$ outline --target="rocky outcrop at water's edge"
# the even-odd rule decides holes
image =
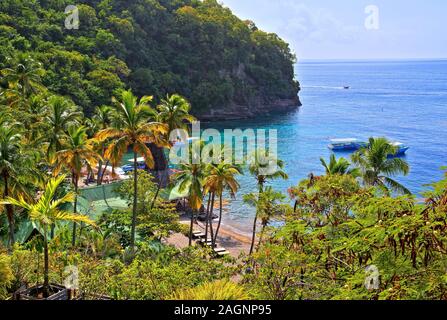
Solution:
[[[254,118],[258,116],[288,112],[296,110],[302,105],[298,95],[295,99],[279,99],[269,103],[260,102],[247,106],[232,104],[223,108],[214,108],[205,113],[196,115],[199,120],[204,121],[214,121],[237,120]]]

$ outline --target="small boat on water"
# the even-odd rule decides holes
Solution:
[[[346,90],[350,89],[350,86],[344,86],[343,88]]]
[[[331,139],[328,147],[333,151],[356,151],[363,147],[367,146],[367,143],[354,138],[348,138],[346,139]]]
[[[328,148],[335,152],[353,152],[358,150],[369,145],[369,143],[353,138],[348,138],[346,139],[331,139]],[[397,157],[404,156],[409,149],[409,147],[402,143],[397,141],[391,141],[390,144],[398,149],[397,150],[396,154],[389,157]]]
[[[134,171],[134,160],[132,159],[128,161],[132,164],[128,164],[121,167],[121,170],[126,174]],[[137,158],[137,166],[138,170],[143,170],[147,169],[147,168],[144,157],[139,157],[141,158]]]
[[[393,155],[397,157],[401,156],[405,155],[405,154],[409,149],[409,147],[402,143],[400,142],[394,141],[390,143],[392,145],[396,147],[397,147],[397,151],[395,155]]]

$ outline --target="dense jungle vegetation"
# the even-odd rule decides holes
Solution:
[[[53,92],[70,98],[88,115],[92,115],[95,107],[110,104],[110,98],[117,90],[131,88],[135,94],[141,96],[150,92],[158,101],[168,93],[176,92],[190,99],[194,115],[234,104],[249,106],[255,104],[268,104],[279,99],[296,99],[299,87],[294,78],[293,65],[296,59],[285,42],[276,35],[260,31],[253,22],[241,20],[213,0],[200,1],[196,0],[85,0],[77,1],[79,28],[70,30],[65,27],[66,14],[64,9],[73,2],[66,0],[51,1],[47,0],[1,0],[0,8],[0,69],[16,65],[20,62],[20,53],[24,53],[45,66],[42,75],[42,84]]]
[[[138,170],[138,163],[115,190],[126,206],[105,211],[96,217],[80,210],[81,182],[85,179],[101,186],[107,167],[120,167],[126,154],[143,158],[148,169],[155,168],[152,145],[168,149],[174,145],[167,134],[177,128],[187,128],[196,119],[190,114],[195,105],[208,105],[200,99],[215,101],[235,79],[228,75],[228,82],[218,80],[220,64],[238,66],[242,56],[247,73],[252,72],[258,83],[248,85],[249,90],[269,90],[280,96],[296,89],[296,83],[287,81],[293,57],[282,41],[238,20],[212,1],[127,1],[85,1],[80,8],[82,38],[62,29],[63,10],[68,1],[1,1],[0,6],[1,63],[0,112],[0,299],[10,299],[17,290],[42,285],[42,298],[50,295],[51,284],[64,285],[72,267],[77,267],[77,291],[83,299],[331,299],[412,299],[447,300],[447,177],[427,187],[422,200],[415,197],[395,177],[408,174],[410,168],[405,159],[396,157],[397,148],[384,138],[373,138],[349,159],[320,159],[326,172],[318,176],[311,174],[301,181],[291,181],[288,195],[271,187],[272,180],[289,178],[280,159],[266,159],[277,164],[278,170],[266,173],[264,161],[253,160],[241,166],[226,163],[221,154],[218,163],[182,163],[171,177],[171,184],[186,194],[180,203],[165,198],[150,170]],[[211,249],[221,231],[222,199],[237,196],[256,209],[250,250],[237,257],[217,258]],[[204,227],[211,246],[200,245],[192,240],[195,221],[202,208],[206,223]],[[241,195],[238,177],[242,174],[249,174],[257,185],[256,193]],[[181,236],[190,243],[181,249],[166,241],[173,234]],[[19,239],[24,224],[31,224],[34,232],[25,239]],[[246,94],[243,86],[235,86],[234,96]],[[179,221],[179,211],[189,219],[185,225]],[[222,55],[214,61],[208,47]],[[218,37],[207,38],[208,28]],[[174,91],[189,96],[192,102]],[[82,24],[92,27],[82,31]],[[179,210],[178,204],[188,204]]]

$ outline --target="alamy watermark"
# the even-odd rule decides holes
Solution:
[[[79,10],[77,6],[73,5],[70,5],[65,8],[65,13],[67,16],[65,20],[65,28],[69,30],[78,30],[80,25],[79,14]]]
[[[369,15],[366,17],[364,25],[367,30],[379,30],[380,28],[380,11],[378,6],[376,5],[368,5],[365,9],[365,14]]]
[[[74,290],[78,290],[79,288],[79,271],[77,267],[72,265],[68,266],[64,269],[65,280],[64,278],[64,286],[68,289]]]
[[[364,282],[366,289],[370,291],[377,290],[380,288],[380,276],[379,269],[374,265],[369,265],[365,270],[366,277]]]

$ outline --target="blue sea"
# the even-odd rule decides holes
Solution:
[[[212,123],[205,126],[222,130],[238,128],[269,129],[278,129],[278,153],[280,158],[285,161],[289,180],[285,181],[276,181],[270,184],[277,189],[285,192],[289,187],[295,185],[310,173],[319,174],[324,172],[319,160],[320,156],[328,159],[331,153],[327,146],[330,138],[357,138],[366,139],[372,136],[382,136],[408,144],[410,148],[405,158],[411,166],[411,173],[405,177],[395,177],[419,197],[420,192],[427,188],[425,185],[443,178],[443,172],[439,169],[447,164],[447,60],[430,61],[426,60],[398,61],[307,61],[299,63],[296,67],[296,74],[302,88],[300,95],[303,106],[295,112],[279,115],[268,115],[249,120]],[[241,188],[236,200],[231,201],[225,211],[224,223],[247,233],[250,229],[254,213],[254,209],[242,204],[242,194],[256,191],[256,181],[249,174],[239,177]],[[350,90],[345,90],[343,86],[350,86]]]

